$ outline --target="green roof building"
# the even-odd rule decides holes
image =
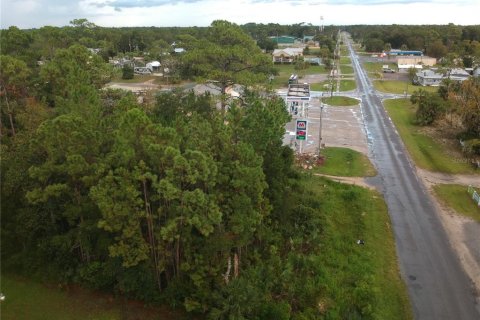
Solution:
[[[271,36],[273,37],[268,37],[272,40],[278,44],[294,44],[296,39],[295,37],[289,36]]]

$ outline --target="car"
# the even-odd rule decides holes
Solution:
[[[395,73],[395,70],[388,68],[386,68],[382,70],[384,71],[382,72],[387,73]]]

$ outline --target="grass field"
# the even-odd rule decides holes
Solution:
[[[440,184],[433,187],[436,194],[441,200],[445,204],[456,211],[457,213],[471,218],[480,223],[480,207],[477,206],[472,199],[470,194],[467,191],[467,186],[458,185],[452,184]],[[480,190],[476,190],[478,194]]]
[[[179,312],[173,312],[164,308],[145,307],[143,303],[116,299],[109,295],[76,288],[68,291],[42,284],[16,276],[2,274],[2,292],[7,297],[1,304],[1,319],[57,320],[76,320],[93,319],[104,320],[145,319],[149,320],[158,319],[169,320],[188,318]]]
[[[340,64],[351,64],[351,61],[349,57],[347,56],[343,56],[345,57],[340,57]]]
[[[342,65],[341,63],[340,68],[341,74],[354,74],[354,70],[352,66],[348,65]]]
[[[457,153],[457,150],[449,150],[444,145],[422,132],[421,127],[414,125],[415,107],[406,99],[385,100],[385,108],[392,119],[410,154],[417,165],[422,168],[433,171],[449,173],[475,173],[474,169],[470,164],[455,160],[455,157],[451,157],[452,153]]]
[[[322,149],[321,153],[325,158],[324,165],[315,168],[313,172],[337,176],[361,177],[368,176],[375,176],[376,172],[368,157],[363,154],[351,149],[338,147],[330,147]]]
[[[357,105],[359,104],[359,100],[353,98],[342,96],[333,96],[335,97],[322,98],[322,102],[332,106],[350,106]]]
[[[436,92],[438,88],[434,87],[424,87],[412,85],[412,84],[405,81],[389,80],[373,80],[374,87],[378,90],[382,92],[390,93],[403,94],[406,90],[408,94],[412,94],[416,91],[421,89],[425,90],[429,92]]]
[[[314,74],[322,74],[326,73],[325,66],[320,66],[312,65],[308,68],[304,70],[295,70],[294,65],[292,64],[276,64],[275,69],[279,72],[272,82],[273,87],[275,88],[288,87],[288,80],[291,75],[295,74],[299,75],[300,79],[305,75]]]
[[[321,199],[319,210],[326,220],[323,227],[321,248],[317,256],[307,256],[302,263],[310,261],[320,268],[314,281],[322,288],[318,303],[319,307],[330,304],[335,305],[338,311],[350,308],[352,301],[361,301],[365,308],[368,308],[370,315],[365,317],[369,319],[407,320],[412,318],[411,311],[405,286],[400,277],[393,236],[389,217],[386,206],[381,195],[376,192],[359,187],[333,182],[327,179],[318,177],[304,178],[305,189],[312,191],[310,197],[316,199]],[[360,315],[354,316],[349,316],[339,313],[332,313],[324,319],[364,319]],[[358,238],[364,240],[365,245],[357,245]]]

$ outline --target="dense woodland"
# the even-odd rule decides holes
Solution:
[[[260,40],[277,33],[299,35],[314,32],[311,26],[246,25],[241,27],[220,20],[208,28],[102,28],[80,18],[64,28],[47,27],[25,31],[14,27],[1,31],[1,220],[2,270],[67,284],[73,283],[154,303],[161,302],[213,319],[338,319],[380,319],[375,306],[379,299],[379,290],[373,279],[374,269],[369,258],[350,245],[365,229],[359,213],[376,211],[368,205],[369,195],[351,187],[340,187],[327,184],[322,198],[306,187],[304,176],[294,169],[292,149],[282,145],[285,123],[290,120],[282,100],[261,87],[272,70],[270,59],[262,53],[252,37]],[[112,69],[107,63],[109,56],[142,54],[152,58],[165,59],[173,41],[188,49],[179,61],[179,76],[198,80],[215,79],[222,90],[233,83],[248,85],[241,99],[231,100],[179,91],[157,95],[151,103],[139,104],[133,94],[101,88],[112,78]],[[344,242],[331,228],[339,212],[355,215],[355,232]],[[322,35],[325,47],[333,49],[336,30],[327,28],[332,35]],[[334,242],[335,250],[327,250],[326,241]],[[86,47],[102,49],[93,55]]]

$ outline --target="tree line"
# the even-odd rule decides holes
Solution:
[[[418,50],[422,51],[427,55],[437,58],[446,58],[452,62],[457,58],[466,58],[463,63],[465,67],[472,67],[473,62],[480,63],[480,26],[476,25],[468,26],[464,26],[449,24],[445,25],[367,25],[346,26],[345,30],[349,32],[356,41],[360,42],[364,46],[366,51],[375,52],[387,51],[391,49]],[[473,57],[475,61],[471,61]]]

